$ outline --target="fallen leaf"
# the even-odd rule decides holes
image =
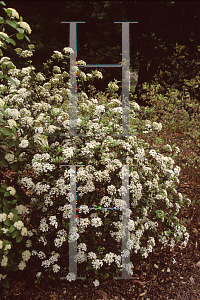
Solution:
[[[144,292],[139,295],[140,296],[142,297],[143,296],[147,293],[147,290],[144,291]]]
[[[198,261],[196,265],[198,267],[200,267],[200,261]]]
[[[195,281],[194,281],[193,277],[190,277],[190,281],[193,285]]]

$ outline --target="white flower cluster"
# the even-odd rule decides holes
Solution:
[[[33,56],[33,52],[29,50],[23,50],[21,53],[21,57],[25,58]]]
[[[29,144],[29,141],[25,139],[22,139],[19,145],[20,148],[27,148]]]
[[[27,23],[23,21],[19,22],[18,21],[19,26],[25,30],[28,34],[31,34],[31,29],[28,23]]]
[[[68,54],[69,53],[74,53],[73,49],[69,47],[66,47],[63,49],[64,53]]]
[[[24,223],[22,221],[18,221],[13,224],[16,229],[20,230],[24,227]]]
[[[39,227],[42,232],[47,232],[49,229],[49,227],[47,223],[46,222],[46,218],[42,218],[40,221],[40,227]]]
[[[3,255],[2,262],[1,260],[1,265],[2,267],[6,267],[8,262],[8,260],[7,256]]]
[[[116,83],[112,82],[111,81],[108,85],[108,89],[110,89],[114,91],[117,91],[119,88]]]
[[[46,161],[50,159],[50,155],[47,153],[45,153],[41,155],[39,154],[35,154],[32,160],[32,167],[36,174],[46,173],[50,171],[50,172],[55,169],[55,165],[49,163]],[[43,162],[38,162],[41,161]]]
[[[17,120],[20,118],[20,113],[17,109],[11,108],[6,108],[5,113],[10,117],[12,117],[12,119]]]
[[[26,207],[23,205],[18,205],[14,208],[17,210],[18,214],[25,214],[27,211]]]
[[[22,257],[23,261],[27,262],[30,258],[31,256],[31,254],[29,250],[26,250],[22,252]]]
[[[10,8],[6,9],[11,11],[12,18],[13,17],[19,19],[19,14],[16,10],[12,8]]]
[[[14,187],[9,186],[9,188],[8,186],[6,190],[13,196],[16,194],[16,191]]]

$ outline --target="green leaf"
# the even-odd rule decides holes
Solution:
[[[6,41],[7,42],[13,44],[15,46],[16,46],[16,42],[12,39],[11,38],[7,38]]]
[[[15,231],[16,228],[12,225],[11,226],[9,229],[9,231],[11,234],[14,230]]]
[[[4,1],[0,1],[0,4],[4,6],[6,6],[5,2]]]
[[[23,20],[23,17],[20,16],[20,22],[24,21]]]
[[[6,257],[7,255],[9,251],[10,250],[6,250],[5,249],[4,254]]]
[[[6,22],[7,24],[15,29],[17,29],[17,25],[16,22],[14,22],[10,20],[6,20]]]
[[[20,235],[19,234],[16,238],[16,242],[18,243],[22,241],[23,237]]]
[[[24,38],[24,34],[18,33],[17,32],[16,36],[18,40],[22,40]]]
[[[19,230],[15,230],[12,234],[12,238],[16,238],[18,236],[19,232]]]
[[[11,226],[12,225],[11,221],[7,218],[4,222],[4,225]]]
[[[9,210],[14,214],[18,214],[18,211],[16,209],[13,208]],[[13,200],[11,203],[13,204],[17,202],[17,200]],[[15,201],[14,203],[12,202]],[[13,216],[13,218],[14,218],[14,217]]]
[[[0,188],[0,193],[5,193],[6,190],[2,188]]]
[[[13,164],[9,166],[12,167],[10,168],[16,171],[18,170],[18,168],[17,164]]]
[[[29,40],[28,36],[25,35],[25,37],[30,44],[30,38]]]
[[[4,22],[4,18],[0,17],[0,24],[3,24]]]
[[[8,118],[8,116],[4,111],[3,109],[1,112],[4,116]],[[7,124],[7,123],[6,122],[6,124]]]
[[[4,194],[4,197],[6,197],[10,196],[10,193],[6,191]]]
[[[8,186],[3,184],[2,183],[1,188],[2,188],[6,190]]]
[[[8,142],[8,146],[12,147],[15,146],[16,142],[15,140],[11,140]]]
[[[16,68],[14,64],[11,62],[9,62],[7,66],[9,69],[15,69]],[[15,46],[15,45],[14,44],[14,46]]]
[[[17,30],[20,34],[24,34],[24,29],[21,28],[17,28]]]
[[[0,117],[0,121],[6,124],[7,124],[7,122],[1,118]]]
[[[2,131],[3,134],[8,136],[12,136],[12,130],[10,128],[6,127],[4,127]]]
[[[17,214],[16,213],[13,217],[13,222],[17,222],[19,219],[18,215],[17,217],[18,211]]]
[[[3,198],[3,204],[5,207],[9,207],[9,204],[7,199]]]
[[[0,161],[0,167],[4,167],[9,163],[4,159]]]
[[[4,76],[4,78],[16,85],[16,82],[14,80],[7,76]]]
[[[3,279],[2,278],[1,283],[3,287],[8,289],[9,287],[9,283],[8,279]]]
[[[16,129],[13,125],[12,127],[12,133],[15,134],[16,134]]]

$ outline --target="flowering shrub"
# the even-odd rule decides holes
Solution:
[[[113,134],[121,134],[121,102],[114,92],[108,103],[107,94],[97,93],[90,99],[84,91],[78,92],[77,115],[77,132],[85,136],[78,136],[70,137],[69,132],[69,122],[68,107],[70,91],[70,86],[68,81],[69,75],[65,67],[52,67],[52,76],[47,80],[44,73],[34,73],[34,67],[30,66],[26,68],[9,70],[8,74],[17,84],[8,82],[4,90],[4,103],[1,118],[5,119],[4,112],[8,115],[12,123],[16,122],[18,127],[17,134],[19,141],[19,155],[18,159],[23,173],[19,178],[19,184],[29,190],[31,194],[30,199],[31,208],[30,218],[25,221],[31,225],[33,235],[31,239],[34,250],[30,253],[41,261],[41,267],[36,274],[38,283],[45,267],[50,273],[63,272],[60,267],[63,257],[67,257],[66,245],[71,241],[78,240],[78,255],[73,259],[79,263],[87,262],[87,272],[91,275],[92,268],[97,276],[97,269],[103,268],[107,265],[111,267],[111,274],[115,269],[114,265],[117,265],[116,273],[121,267],[121,259],[120,246],[117,251],[113,251],[113,239],[119,244],[122,237],[122,227],[120,214],[107,208],[114,207],[120,210],[126,209],[126,215],[130,217],[127,225],[130,232],[130,237],[127,245],[132,253],[140,252],[143,257],[147,257],[159,243],[173,247],[180,242],[186,247],[189,235],[177,216],[180,210],[190,203],[189,199],[176,191],[180,167],[174,165],[173,156],[164,156],[157,150],[151,149],[148,144],[136,136],[139,130],[149,134],[156,130],[162,130],[162,124],[148,120],[139,121],[140,106],[132,101],[130,113],[131,136],[116,138]],[[70,203],[70,171],[68,166],[64,169],[60,168],[61,163],[72,165],[85,165],[77,167],[77,216],[76,220],[78,229],[69,235],[69,220],[72,207]],[[121,200],[123,190],[121,182],[125,171],[122,161],[130,166],[129,178],[130,208]],[[65,62],[69,55],[55,50],[51,60],[57,64],[61,61]],[[94,72],[87,77],[76,67],[78,79],[82,82],[100,73]],[[90,208],[102,206],[106,209],[90,213]],[[98,189],[105,187],[104,197],[99,198]],[[132,276],[133,263],[124,266]],[[106,248],[96,245],[96,236],[100,245],[107,241]],[[66,278],[71,281],[75,279],[74,275],[69,273]],[[108,89],[116,88],[116,83],[110,83]],[[34,172],[32,176],[23,174],[30,170]],[[98,285],[98,279],[93,284]]]
[[[190,200],[176,191],[180,167],[174,165],[173,155],[165,156],[150,147],[148,143],[138,137],[138,131],[149,134],[162,130],[162,124],[148,120],[141,120],[140,107],[135,101],[131,103],[130,117],[131,135],[117,138],[114,134],[121,134],[121,101],[115,92],[118,90],[117,81],[108,83],[108,94],[96,92],[92,85],[88,86],[89,98],[85,89],[81,89],[86,81],[93,82],[94,78],[102,79],[102,74],[97,70],[88,75],[75,66],[78,79],[77,124],[77,133],[83,136],[69,136],[69,119],[68,108],[70,92],[69,73],[66,61],[73,50],[67,46],[62,52],[54,51],[50,61],[44,64],[46,73],[35,73],[34,65],[17,70],[8,57],[1,57],[1,77],[4,81],[1,87],[1,120],[5,125],[0,135],[8,135],[9,147],[4,149],[4,160],[15,167],[19,174],[18,184],[30,191],[30,211],[22,204],[12,207],[20,198],[16,195],[13,187],[1,186],[4,199],[1,220],[5,224],[1,228],[1,238],[4,234],[9,237],[9,241],[1,240],[1,284],[6,280],[7,267],[15,264],[14,270],[18,269],[23,270],[30,259],[41,261],[41,266],[36,274],[39,283],[45,268],[51,278],[51,274],[59,272],[66,273],[65,268],[61,270],[62,261],[68,259],[67,243],[78,239],[78,253],[74,260],[79,263],[87,263],[87,274],[93,278],[93,269],[97,278],[97,270],[102,269],[101,276],[110,265],[110,273],[116,271],[118,275],[121,267],[121,257],[120,245],[113,250],[114,239],[119,245],[123,234],[120,214],[108,207],[114,207],[120,210],[125,209],[125,215],[129,217],[127,227],[130,232],[127,248],[133,253],[140,253],[145,258],[158,244],[173,247],[179,242],[186,247],[189,237],[186,227],[181,224],[177,216],[180,210],[190,204]],[[84,165],[77,167],[77,215],[76,222],[78,229],[69,233],[69,222],[72,209],[70,190],[70,168],[60,168],[61,163],[72,165]],[[125,172],[122,162],[130,166],[129,174],[130,208],[121,200],[123,192],[122,182]],[[25,242],[24,236],[29,236],[25,247],[32,247],[32,251],[12,247],[12,239],[16,238],[16,242]],[[29,50],[15,49],[16,53],[23,57],[31,57],[34,45],[29,45]],[[21,20],[17,31],[24,30],[30,33],[30,29]],[[133,263],[122,266],[132,275]],[[69,281],[77,279],[72,272],[66,276]],[[14,17],[18,16],[12,9],[7,11]],[[104,196],[100,197],[99,190],[104,188]],[[96,278],[93,285],[98,286],[99,282]],[[91,207],[98,212],[90,213]],[[18,215],[23,213],[23,222]],[[82,60],[77,64],[86,65]],[[29,211],[29,219],[24,215]],[[122,254],[126,257],[128,249]],[[172,147],[176,155],[177,149]],[[98,210],[103,206],[104,210]],[[15,256],[15,262],[11,260]]]

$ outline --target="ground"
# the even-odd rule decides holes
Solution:
[[[186,168],[181,168],[180,181],[177,191],[187,194],[187,197],[191,199],[192,203],[189,208],[181,213],[181,216],[189,221],[187,225],[190,237],[186,247],[176,246],[171,250],[167,248],[161,251],[157,249],[155,252],[150,255],[146,259],[136,258],[134,262],[134,276],[138,276],[139,280],[128,279],[124,280],[104,279],[100,286],[90,288],[87,281],[77,280],[71,283],[66,280],[60,280],[60,275],[57,275],[54,281],[49,279],[48,277],[39,284],[34,283],[33,271],[38,267],[33,265],[31,269],[27,272],[18,271],[13,274],[9,291],[0,287],[0,299],[11,299],[28,300],[38,299],[47,300],[65,299],[69,300],[78,299],[90,300],[107,299],[120,300],[149,299],[153,300],[160,299],[182,299],[195,300],[200,299],[200,203],[200,186],[199,175],[194,169],[193,173]],[[181,135],[168,132],[166,139],[167,143],[171,144],[169,140],[175,140],[180,143],[179,147],[181,150]],[[173,258],[177,261],[174,263],[170,260]],[[186,151],[186,155],[190,155],[190,151]],[[157,264],[158,268],[153,265]]]

